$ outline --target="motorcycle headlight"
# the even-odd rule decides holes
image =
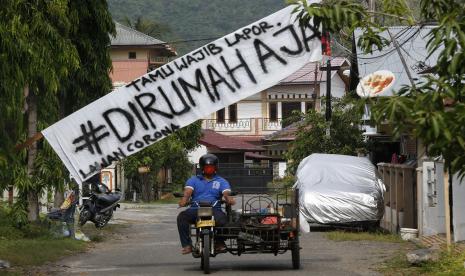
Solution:
[[[213,214],[212,208],[210,207],[199,207],[197,213],[198,217],[206,217],[210,216],[210,218]]]

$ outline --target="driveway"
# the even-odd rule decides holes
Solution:
[[[124,228],[124,234],[118,234],[114,239],[99,243],[88,252],[63,259],[58,263],[48,268],[59,275],[202,275],[199,259],[195,259],[190,255],[181,255],[176,224],[176,215],[180,211],[175,204],[150,205],[151,208],[137,208],[133,205],[125,205],[115,213],[115,217],[112,223],[125,224],[129,227]],[[374,268],[379,263],[393,255],[399,247],[397,244],[362,241],[356,241],[337,242],[328,240],[324,237],[324,233],[316,232],[304,233],[301,238],[301,249],[302,270],[293,270],[291,266],[291,257],[289,252],[282,255],[243,255],[239,257],[228,254],[223,254],[211,259],[211,274],[234,275],[285,275],[378,275]]]

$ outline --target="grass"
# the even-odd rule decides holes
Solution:
[[[465,275],[464,260],[465,262],[465,252],[459,253],[453,251],[450,253],[443,249],[440,253],[438,261],[430,261],[417,266],[411,265],[407,260],[405,255],[406,253],[415,249],[410,246],[408,247],[404,246],[398,253],[397,255],[383,264],[378,270],[385,275],[391,276],[392,275],[401,275],[412,276],[423,275],[428,276]]]
[[[61,229],[60,223],[52,222],[44,220],[37,224],[27,224],[20,228],[14,227],[10,219],[6,208],[0,207],[0,259],[8,261],[12,267],[9,269],[0,271],[0,275],[24,275],[29,274],[29,270],[36,266],[42,265],[48,262],[53,262],[65,256],[85,251],[88,247],[89,243],[68,238],[57,237],[54,233],[57,229]],[[110,224],[100,230],[95,228],[93,224],[88,223],[81,229],[92,241],[102,241],[110,237],[112,233],[116,232],[124,226],[120,225]]]
[[[380,232],[357,232],[335,231],[325,233],[327,238],[334,241],[367,241],[401,243],[401,248],[396,255],[378,267],[378,271],[387,276],[401,275],[410,276],[424,275],[428,276],[465,275],[465,269],[464,265],[465,259],[465,252],[460,253],[454,250],[449,253],[446,249],[442,249],[439,255],[439,260],[427,262],[417,266],[411,265],[407,260],[406,253],[420,248],[415,244],[403,241],[398,235],[388,234]]]
[[[366,241],[389,242],[400,243],[405,242],[398,235],[388,234],[380,232],[358,232],[336,231],[332,231],[325,234],[327,239],[335,241],[361,241],[365,240]]]
[[[67,239],[38,238],[40,239],[26,239],[4,240],[0,241],[0,255],[4,260],[8,260],[12,266],[33,266],[40,265],[49,261],[55,261],[62,257],[73,253],[82,252],[86,249],[86,242],[69,239]]]

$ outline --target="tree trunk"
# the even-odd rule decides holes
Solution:
[[[28,211],[28,220],[31,222],[37,221],[39,217],[39,202],[38,193],[34,190],[32,190],[27,193]]]
[[[54,189],[54,200],[53,207],[55,208],[59,208],[63,203],[65,199],[64,198],[64,188],[65,190],[64,183],[62,186],[60,183],[56,183],[53,185]],[[66,104],[66,94],[62,90],[59,95],[59,119],[63,119],[64,118],[66,113],[65,108]]]
[[[57,188],[59,187],[55,187],[54,192],[54,203],[53,207],[56,208],[58,208],[63,204],[64,200],[64,192]]]
[[[148,173],[141,175],[142,181],[142,198],[144,202],[150,202],[152,197],[152,186],[150,182],[149,174]]]
[[[14,190],[13,186],[9,186],[8,189],[8,201],[10,208],[13,204]]]
[[[24,89],[27,94],[28,114],[28,138],[33,137],[37,132],[37,99],[33,92],[28,91],[30,87],[26,86]],[[37,221],[39,217],[39,202],[38,193],[35,188],[30,188],[27,194],[28,208],[28,217],[29,221]],[[37,142],[33,142],[31,146],[29,147],[27,157],[27,168],[28,176],[32,177],[34,170],[34,163],[37,153]]]

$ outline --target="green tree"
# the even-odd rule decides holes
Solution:
[[[7,146],[17,142],[27,133],[28,138],[34,136],[37,131],[37,111],[38,97],[49,98],[58,90],[60,79],[65,77],[78,66],[77,52],[71,42],[67,39],[71,25],[67,15],[68,11],[67,1],[36,1],[34,2],[18,0],[14,1],[3,1],[0,13],[0,37],[2,37],[0,61],[2,65],[1,83],[2,95],[5,99],[2,103],[2,109],[10,110],[12,118],[17,118],[26,98],[27,126],[21,125],[21,120],[15,120],[7,123],[13,132],[4,134],[10,142]],[[31,180],[34,173],[34,162],[37,152],[37,146],[35,142],[27,152],[27,166],[13,167],[22,163],[13,152],[13,148],[7,148],[3,149],[13,162],[8,163],[6,178],[16,184],[21,191],[28,196],[29,220],[38,220],[38,194],[40,190]]]
[[[110,89],[108,71],[111,64],[108,57],[109,33],[115,32],[105,1],[69,1],[65,0],[45,1],[31,1],[14,0],[2,2],[0,13],[0,36],[3,40],[0,44],[0,84],[2,99],[0,103],[0,112],[7,115],[0,118],[0,124],[6,131],[1,132],[0,169],[0,187],[13,184],[19,189],[22,198],[27,198],[29,220],[33,221],[38,219],[38,197],[45,187],[50,187],[62,182],[64,170],[62,166],[51,166],[59,163],[57,157],[44,142],[34,143],[29,148],[18,153],[14,149],[14,145],[28,137],[32,137],[38,130],[44,128],[69,112]],[[21,118],[26,111],[26,122]],[[66,104],[65,93],[69,100]]]
[[[106,1],[69,1],[69,17],[73,26],[70,33],[69,38],[77,50],[80,62],[79,69],[70,73],[69,77],[63,79],[56,99],[58,103],[54,105],[57,109],[54,113],[44,107],[39,117],[42,123],[42,130],[52,123],[63,118],[112,90],[112,85],[109,73],[112,63],[109,53],[110,35],[115,35],[115,27],[107,6]],[[37,180],[46,183],[55,190],[55,206],[58,207],[63,202],[63,179],[67,179],[68,173],[58,157],[44,140],[41,155],[37,159],[37,166],[41,173]],[[47,102],[43,102],[41,106],[47,106]]]
[[[312,110],[305,114],[300,122],[295,140],[291,143],[286,156],[289,161],[289,171],[294,174],[301,160],[313,153],[323,153],[338,154],[355,155],[366,147],[359,124],[362,116],[359,111],[349,98],[344,98],[334,104],[332,111],[332,123],[326,122],[324,113],[322,113]],[[325,135],[328,128],[330,129],[330,136]]]
[[[146,34],[155,38],[159,38],[163,36],[170,35],[171,31],[170,27],[168,25],[157,22],[156,21],[147,19],[142,16],[140,16],[136,17],[134,21],[131,21],[127,16],[123,19],[122,23],[127,26],[145,34]]]
[[[457,0],[420,0],[420,13],[419,18],[424,21],[437,22],[437,27],[431,30],[427,36],[428,41],[425,46],[429,54],[437,51],[439,55],[434,75],[429,76],[424,80],[418,81],[413,85],[402,87],[396,96],[367,101],[372,107],[372,115],[377,122],[388,121],[394,128],[394,134],[399,135],[406,132],[412,133],[426,144],[430,156],[444,156],[446,167],[450,166],[452,173],[458,173],[463,177],[465,173],[465,108],[464,101],[465,85],[463,81],[465,74],[465,12],[465,2]],[[375,13],[367,11],[365,7],[354,1],[324,1],[320,4],[307,5],[305,1],[294,1],[301,20],[305,22],[310,22],[310,18],[315,18],[314,25],[323,26],[330,32],[337,32],[342,29],[351,34],[355,28],[360,28],[364,31],[357,43],[366,52],[371,52],[374,47],[381,48],[389,42],[378,34],[386,28],[370,19],[380,15],[390,18],[399,24],[412,25],[418,23],[412,11],[403,0],[384,0],[379,10]]]
[[[199,121],[179,130],[172,135],[160,141],[129,157],[123,161],[125,172],[128,177],[139,179],[141,184],[140,190],[144,201],[150,201],[151,197],[151,191],[156,181],[156,176],[161,168],[172,168],[172,174],[173,184],[179,184],[185,182],[192,172],[191,170],[192,166],[187,157],[188,152],[198,146],[198,140],[201,135],[201,123]],[[141,176],[138,172],[138,167],[149,167],[150,171],[148,175]]]

